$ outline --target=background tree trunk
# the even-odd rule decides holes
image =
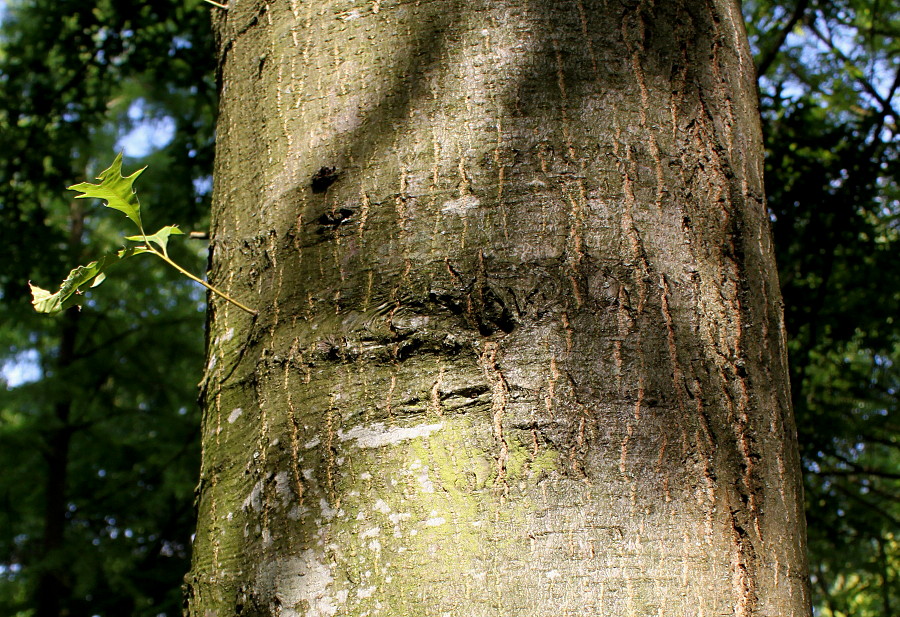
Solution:
[[[799,470],[786,374],[780,300],[763,195],[755,82],[738,5],[733,0],[605,1],[600,0],[238,1],[217,15],[222,83],[215,190],[212,280],[261,312],[256,320],[212,297],[198,527],[187,600],[192,616],[271,615],[804,615],[809,613]]]

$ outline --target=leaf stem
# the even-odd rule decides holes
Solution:
[[[147,245],[151,251],[182,274],[199,283],[217,295],[248,313],[254,316],[258,315],[258,311],[251,309],[213,286],[184,269],[165,254],[157,250],[148,243]]]

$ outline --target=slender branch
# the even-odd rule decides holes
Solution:
[[[823,469],[814,475],[827,476],[871,476],[880,478],[896,480],[900,479],[900,473],[883,472],[878,470],[865,468],[854,466],[854,468],[849,470],[831,469]]]
[[[840,461],[853,469],[846,471],[853,471],[860,475],[881,475],[882,473],[875,469],[863,467],[849,458],[838,453],[831,454]],[[900,474],[889,474],[885,471],[883,477],[892,477],[896,479],[900,479]]]
[[[894,79],[890,87],[888,92],[887,99],[890,102],[893,98],[895,94],[900,86],[900,67],[898,67],[897,71],[895,71]]]
[[[829,612],[830,615],[834,615],[835,613],[830,585],[828,584],[826,574],[820,562],[816,567],[816,584],[819,588]]]
[[[141,321],[137,326],[113,332],[109,337],[96,344],[79,351],[75,354],[75,358],[80,359],[87,358],[98,352],[107,350],[111,344],[123,340],[147,327],[147,322]],[[186,323],[190,320],[186,317],[178,317],[180,318],[162,319],[151,321],[153,327],[163,327],[176,325]],[[102,317],[106,316],[102,313],[95,313]],[[101,320],[94,321],[99,324]],[[99,327],[97,326],[94,331]]]
[[[757,69],[757,77],[765,75],[771,66],[785,42],[787,37],[796,25],[803,17],[808,6],[810,0],[798,0],[794,10],[789,20],[779,32],[774,42],[764,54],[759,63]]]
[[[849,469],[836,469],[832,468],[826,469],[822,469],[814,475],[838,477],[839,476],[852,477],[866,476],[888,480],[900,480],[900,474],[887,471],[883,471],[876,468],[862,466],[848,458],[837,453],[833,453],[830,455],[849,467]]]
[[[884,615],[892,615],[890,585],[890,574],[887,556],[884,547],[884,537],[880,536],[877,541],[878,552],[878,556],[880,568],[882,603]]]
[[[889,101],[882,97],[875,87],[869,80],[862,77],[854,77],[853,79],[881,106],[883,113],[892,115],[896,119],[898,114]],[[821,41],[826,44],[835,56],[848,66],[855,66],[854,62],[842,52],[834,42],[830,35],[823,33],[813,22],[809,22],[807,25],[816,37]]]
[[[900,448],[900,444],[897,440],[865,433],[861,433],[860,436],[864,441],[879,444],[891,448]],[[891,430],[889,426],[887,430]]]
[[[248,307],[194,275],[180,266],[169,257],[165,245],[161,245],[162,251],[158,250],[148,239],[142,227],[140,229],[146,248],[152,253],[159,257],[182,274],[194,281],[199,283],[214,293],[231,303],[252,315],[256,316],[258,312]]]
[[[228,6],[223,4],[221,4],[212,0],[203,0],[206,2],[216,7],[224,10],[228,10]]]
[[[891,513],[879,507],[865,499],[838,483],[832,484],[837,491],[842,493],[849,498],[879,515],[896,527],[900,527],[900,521]]]
[[[184,269],[165,254],[156,250],[151,246],[151,251],[178,271],[192,280],[199,283],[217,295],[252,315],[256,316],[258,313],[257,311],[248,307],[211,285]]]

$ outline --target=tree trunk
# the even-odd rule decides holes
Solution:
[[[70,451],[75,428],[72,424],[73,400],[66,398],[54,402],[53,413],[47,426],[43,432],[43,457],[46,464],[46,473],[44,485],[44,507],[43,530],[36,569],[38,573],[33,592],[34,617],[57,617],[68,614],[67,602],[71,595],[67,563],[63,552],[67,519],[67,489],[69,482]],[[76,360],[76,350],[80,329],[80,310],[73,307],[65,311],[61,320],[58,352],[54,364],[55,372],[62,375],[71,369]],[[85,218],[83,204],[75,202],[71,205],[69,215],[68,252],[71,262],[79,261]]]
[[[189,614],[198,616],[740,615],[800,616],[809,614],[800,474],[787,383],[780,299],[764,201],[755,80],[739,8],[734,0],[423,0],[235,1],[217,16],[222,84],[214,199],[212,281],[260,312],[256,318],[211,297],[209,364],[204,384],[203,462],[193,570],[187,585]]]

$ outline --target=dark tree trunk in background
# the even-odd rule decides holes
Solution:
[[[39,571],[34,592],[35,617],[57,617],[68,613],[68,608],[63,606],[71,594],[66,580],[68,568],[66,557],[62,554],[66,524],[70,451],[74,428],[72,424],[72,399],[64,398],[55,403],[43,436],[43,453],[46,464],[46,481],[43,488],[44,506],[43,531],[39,556]],[[54,371],[59,375],[65,375],[76,360],[75,356],[80,327],[80,313],[78,308],[69,308],[63,316],[60,325],[59,349],[54,365]],[[79,260],[85,219],[82,203],[75,203],[70,208],[69,221],[68,251],[73,262]]]
[[[787,383],[780,300],[764,201],[755,80],[739,8],[733,0],[608,1],[592,0],[236,1],[217,15],[222,83],[215,188],[212,281],[261,311],[256,319],[212,297],[198,530],[187,600],[191,616],[752,615],[797,616],[809,614],[800,474]]]
[[[72,403],[68,400],[60,400],[54,406],[54,412],[44,436],[44,457],[46,464],[46,481],[44,485],[44,514],[40,553],[39,572],[34,592],[36,612],[34,617],[57,617],[61,616],[61,602],[70,595],[65,582],[66,560],[59,554],[63,547],[66,522],[68,472],[72,433],[71,420]],[[56,364],[56,370],[62,372],[72,365],[80,315],[76,307],[67,311],[62,319],[60,349]]]

